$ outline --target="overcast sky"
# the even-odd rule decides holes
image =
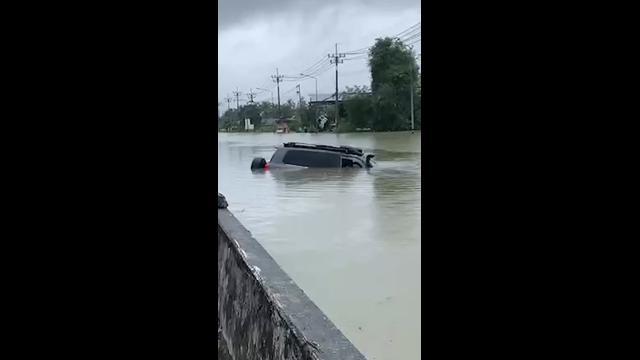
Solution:
[[[376,37],[395,35],[420,22],[420,0],[218,0],[218,89],[221,114],[227,108],[226,95],[232,96],[237,87],[241,93],[240,104],[246,103],[249,90],[262,94],[255,97],[256,101],[271,100],[271,93],[256,88],[272,89],[277,102],[275,84],[270,77],[279,69],[280,74],[294,76],[305,70],[317,73],[319,94],[329,94],[335,91],[335,66],[331,67],[326,54],[333,52],[337,42],[339,52],[361,49],[372,45]],[[339,65],[339,87],[341,91],[347,86],[362,85],[370,86],[370,77],[366,59],[361,55],[347,56],[354,59]],[[280,84],[281,103],[290,98],[297,100],[295,85],[300,84],[303,96],[308,100],[315,92],[315,83],[313,79],[287,81]],[[417,54],[421,53],[420,42],[413,44]],[[232,109],[236,105],[233,98]],[[415,37],[411,41],[420,39]]]

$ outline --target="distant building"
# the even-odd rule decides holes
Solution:
[[[318,100],[316,101],[315,99],[310,101],[309,104],[311,106],[324,106],[328,105],[335,104],[335,93],[331,93],[333,94],[319,94],[318,96]],[[341,103],[343,99],[342,98],[342,94],[339,94],[339,99],[338,103]]]
[[[280,118],[282,119],[274,118],[266,118],[261,121],[263,126],[273,126],[277,132],[284,133],[288,133],[289,131],[289,122],[294,119],[288,118]]]
[[[294,119],[288,118],[281,118],[276,122],[277,128],[276,127],[276,132],[281,133],[290,133],[289,122],[293,120]]]
[[[244,120],[244,127],[245,131],[253,131],[254,129],[254,124],[251,123],[251,119],[247,118],[245,119]]]
[[[311,100],[309,103],[310,106],[326,106],[335,105],[335,93],[330,94],[318,94],[318,101]],[[338,102],[339,105],[343,103],[347,99],[352,96],[357,95],[371,95],[371,93],[349,93],[343,92],[339,93]]]

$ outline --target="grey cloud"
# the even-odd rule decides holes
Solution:
[[[397,34],[420,20],[420,2],[416,0],[402,0],[399,4],[378,0],[368,2],[327,0],[323,2],[312,0],[301,4],[290,0],[268,1],[261,2],[242,0],[234,2],[226,1],[220,4],[219,23],[224,23],[227,27],[218,31],[218,88],[221,114],[228,107],[225,98],[238,88],[243,93],[240,97],[240,104],[246,103],[249,90],[256,91],[258,87],[271,89],[275,86],[270,77],[278,67],[280,74],[297,75],[322,59],[325,65],[317,72],[319,93],[333,93],[335,85],[335,75],[326,57],[327,53],[334,51],[334,44],[338,42],[340,51],[354,50],[371,45],[376,37]],[[371,84],[366,58],[354,61],[347,61],[341,66],[339,87]],[[303,96],[308,96],[315,91],[315,82],[311,79],[283,83],[281,87],[282,102],[292,97],[297,100],[294,86],[301,82]],[[271,94],[265,91],[257,100],[270,100]],[[314,9],[309,3],[319,5]],[[235,108],[235,98],[231,105]]]
[[[256,18],[267,18],[271,16],[278,16],[283,13],[289,13],[293,12],[311,15],[315,12],[330,7],[338,7],[348,5],[354,5],[379,8],[384,9],[398,9],[419,5],[421,0],[304,0],[218,0],[218,26],[219,30],[223,30],[251,19]]]

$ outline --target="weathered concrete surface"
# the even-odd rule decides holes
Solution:
[[[227,344],[222,335],[222,330],[221,330],[219,318],[218,319],[218,329],[217,336],[218,354],[217,359],[220,360],[233,360],[230,354],[229,353]]]
[[[217,359],[220,360],[233,360],[230,354],[229,355],[228,347],[222,336],[221,331],[220,329],[218,332],[218,354]]]
[[[364,356],[356,349],[321,311],[284,272],[264,249],[237,220],[227,209],[218,209],[218,315],[219,329],[218,352],[219,358],[239,360],[249,359],[254,360],[365,360]]]

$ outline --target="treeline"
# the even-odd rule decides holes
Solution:
[[[312,130],[317,128],[315,120],[317,117],[317,109],[310,107],[302,98],[302,104],[296,105],[291,99],[280,106],[280,114],[278,111],[278,105],[266,101],[253,103],[253,104],[242,105],[237,109],[229,109],[219,118],[219,129],[231,129],[243,131],[243,120],[249,118],[257,131],[271,131],[275,130],[272,125],[266,125],[263,120],[270,119],[285,118],[294,120],[290,123],[290,127],[296,129],[303,127]]]
[[[399,131],[411,129],[411,96],[413,92],[414,128],[421,129],[421,79],[419,67],[411,49],[399,40],[390,38],[378,39],[368,52],[368,60],[372,81],[370,86],[348,88],[343,92],[337,131],[348,132],[358,129],[369,129],[375,131]],[[295,119],[294,124],[289,124],[293,129],[304,128],[309,130],[324,131],[318,125],[318,117],[323,114],[329,119],[329,123],[335,123],[335,109],[332,105],[325,108],[308,105],[304,100],[298,106],[290,100],[281,106],[281,116]],[[241,119],[250,118],[257,129],[262,128],[262,119],[279,117],[277,106],[267,102],[246,105],[227,111],[220,119],[219,127],[226,128],[240,125]]]
[[[372,81],[370,90],[368,87],[347,89],[348,96],[344,102],[344,114],[346,118],[339,123],[339,131],[351,131],[357,128],[369,128],[375,131],[395,131],[411,129],[411,95],[413,91],[414,126],[417,130],[421,128],[421,99],[420,70],[410,48],[400,41],[392,38],[377,39],[375,45],[369,49],[369,65]]]
[[[241,122],[247,118],[251,119],[251,123],[254,124],[256,129],[262,126],[262,119],[274,118],[278,118],[278,114],[277,105],[264,101],[266,102],[257,102],[252,104],[242,105],[237,109],[230,109],[226,111],[219,120],[219,128],[229,129],[241,127]],[[295,111],[295,104],[291,101],[281,105],[282,116],[287,117],[292,116]]]

